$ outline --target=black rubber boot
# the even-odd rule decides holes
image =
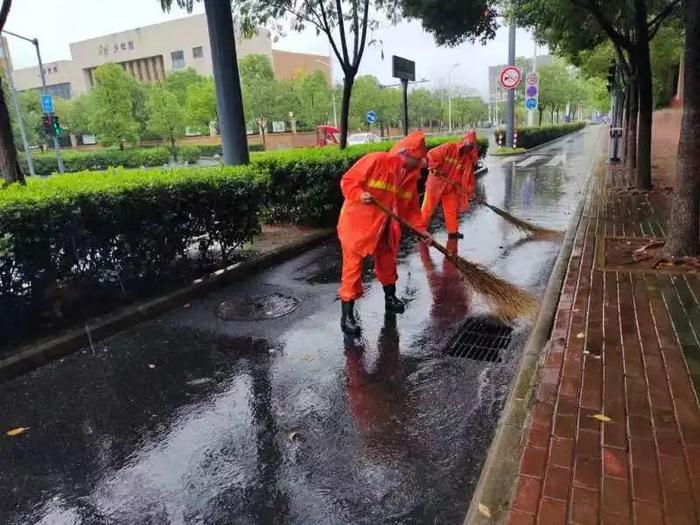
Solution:
[[[341,328],[344,333],[350,335],[357,335],[362,331],[356,320],[354,314],[354,301],[347,301],[349,302],[342,301],[341,304],[342,311],[341,322]]]
[[[453,239],[463,239],[464,237],[464,235],[458,232],[456,233],[450,233],[448,234],[448,238]]]
[[[404,303],[396,297],[396,285],[390,285],[384,286],[385,300],[385,307],[387,312],[400,313],[404,313],[405,307]]]

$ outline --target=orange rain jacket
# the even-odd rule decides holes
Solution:
[[[389,219],[384,212],[371,204],[363,204],[360,200],[361,193],[368,191],[374,199],[395,212],[414,226],[419,227],[421,220],[417,191],[417,181],[406,172],[404,161],[398,155],[384,152],[369,153],[362,158],[345,173],[341,181],[341,188],[345,201],[341,210],[337,229],[339,237],[343,246],[364,257],[373,254]],[[401,225],[392,219],[389,224],[389,244],[393,253],[397,253],[401,235]],[[414,148],[406,148],[408,155],[413,156]],[[412,136],[411,142],[420,142],[420,137]]]
[[[446,143],[430,150],[428,154],[428,166],[431,172],[436,171],[443,177],[440,177],[430,174],[426,183],[426,195],[430,195],[431,199],[439,200],[443,193],[459,193],[459,212],[467,212],[469,198],[475,191],[476,186],[474,173],[474,169],[479,157],[478,145],[475,131],[469,131],[459,143]],[[467,190],[469,195],[464,194],[453,185],[441,178],[445,177],[455,182]],[[459,149],[466,144],[473,144],[473,149],[465,155],[459,155]]]

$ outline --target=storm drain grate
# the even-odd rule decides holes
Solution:
[[[278,293],[258,295],[247,295],[222,302],[217,309],[216,314],[221,320],[241,320],[246,321],[278,318],[292,313],[298,307],[299,303],[298,299]]]
[[[488,362],[502,362],[501,352],[510,345],[513,329],[491,317],[474,317],[467,320],[456,335],[452,339],[448,345],[446,353],[452,356]]]

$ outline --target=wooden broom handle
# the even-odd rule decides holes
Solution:
[[[464,194],[469,198],[470,196],[468,190],[459,183],[449,178],[436,170],[432,170],[431,173],[432,175],[449,183],[459,191]],[[479,197],[475,195],[474,200],[479,203],[484,203]]]
[[[426,232],[420,230],[391,210],[379,202],[373,199],[371,203],[390,217],[420,236],[423,237]],[[431,245],[450,259],[454,255],[448,251],[447,248],[438,243],[433,238]]]

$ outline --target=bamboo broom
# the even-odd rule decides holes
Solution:
[[[533,224],[518,218],[478,197],[477,202],[484,205],[498,215],[514,226],[523,233],[542,239],[561,239],[562,233],[558,231],[539,227]],[[469,196],[469,192],[460,184],[433,170],[431,174],[453,185],[459,192]]]
[[[499,318],[506,322],[510,323],[519,318],[533,317],[537,309],[537,301],[529,294],[520,288],[497,277],[478,265],[468,261],[455,253],[451,252],[445,247],[433,239],[431,245],[451,261],[458,270],[463,273],[475,290],[483,295],[496,311]],[[372,203],[390,217],[420,236],[424,236],[425,232],[419,230],[377,201],[373,199]]]

